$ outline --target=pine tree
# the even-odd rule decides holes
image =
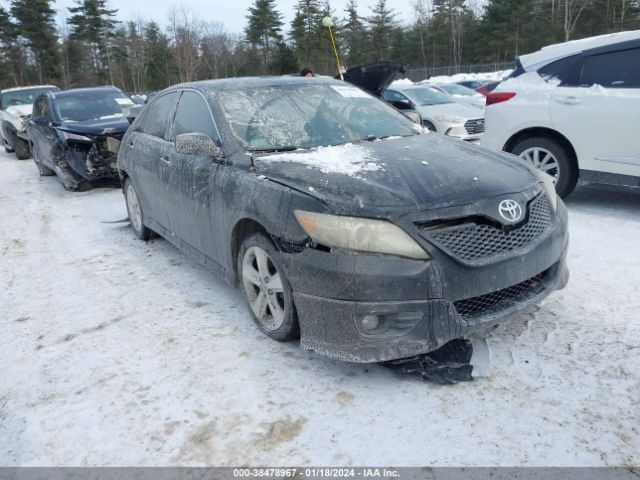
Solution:
[[[274,48],[282,39],[281,33],[281,29],[283,25],[282,19],[282,15],[276,8],[276,0],[255,0],[254,4],[249,8],[249,15],[247,15],[248,24],[245,29],[245,34],[248,42],[253,46],[261,49],[263,62],[263,73],[267,73]]]
[[[291,28],[290,35],[295,47],[296,54],[300,63],[316,71],[323,53],[324,37],[325,33],[324,28],[321,23],[323,16],[323,4],[318,0],[300,0],[296,6],[296,13],[291,23]]]
[[[397,25],[395,18],[394,9],[387,7],[387,0],[378,0],[371,10],[372,15],[366,19],[371,31],[372,44],[375,54],[376,60],[387,60],[391,51],[391,37],[393,32]]]
[[[39,83],[52,82],[57,82],[61,79],[60,56],[57,33],[55,26],[55,17],[56,13],[52,6],[53,0],[13,0],[11,4],[11,13],[15,20],[15,24],[20,37],[24,39],[26,47],[30,50],[36,62],[37,75]]]
[[[367,48],[370,44],[368,41],[368,33],[364,24],[363,20],[360,16],[357,10],[357,0],[348,0],[345,9],[346,16],[343,22],[343,32],[342,36],[345,40],[344,51],[344,61],[347,66],[356,66],[367,62]]]
[[[167,35],[163,33],[157,23],[150,21],[144,29],[144,38],[146,55],[145,62],[145,87],[151,91],[167,88],[173,81],[172,69],[176,68],[172,66],[172,56]]]
[[[83,42],[89,53],[89,61],[96,81],[100,82],[108,80],[113,84],[113,77],[111,73],[112,55],[111,49],[116,23],[114,18],[118,10],[109,10],[106,5],[106,0],[76,0],[77,7],[70,7],[69,12],[73,15],[66,21],[71,27],[70,39]]]

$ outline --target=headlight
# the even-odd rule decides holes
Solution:
[[[355,217],[340,216],[296,210],[295,215],[298,222],[305,232],[317,243],[327,246],[357,251],[388,254],[417,259],[430,259],[428,253],[403,230],[390,222],[382,220],[377,220]]]
[[[438,121],[443,123],[454,124],[463,124],[465,123],[465,119],[458,117],[453,116],[444,114],[438,114],[433,116],[434,119]]]
[[[65,140],[72,140],[84,142],[94,142],[91,138],[84,136],[64,131],[61,132]]]
[[[555,212],[557,208],[558,196],[556,192],[555,185],[553,179],[550,175],[545,172],[535,168],[532,168],[532,170],[538,177],[543,184],[552,207],[553,211]]]

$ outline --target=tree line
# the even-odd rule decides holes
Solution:
[[[513,61],[518,55],[530,52],[548,44],[610,32],[640,28],[640,0],[413,0],[411,22],[402,22],[388,0],[377,0],[366,16],[359,13],[358,0],[348,0],[344,11],[336,11],[328,0],[298,0],[292,22],[285,23],[275,0],[254,0],[247,12],[244,32],[230,33],[222,23],[204,21],[197,13],[185,8],[172,8],[165,25],[142,17],[123,22],[117,20],[117,10],[110,9],[106,0],[79,0],[65,12],[56,11],[53,0],[12,0],[7,7],[0,6],[0,84],[3,88],[20,85],[52,83],[65,88],[111,84],[132,92],[155,91],[180,82],[235,76],[296,73],[303,65],[323,74],[337,74],[327,30],[320,22],[324,16],[332,17],[343,65],[350,66],[391,59],[402,62],[415,69],[476,63],[497,63]],[[60,12],[66,15],[65,23],[58,25],[55,21]]]

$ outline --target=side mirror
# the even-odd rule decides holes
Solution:
[[[215,157],[222,157],[222,150],[211,138],[204,134],[200,133],[188,133],[184,134],[176,135],[176,151],[181,154],[198,155],[205,155]]]
[[[139,116],[144,108],[144,105],[134,105],[126,110],[125,115],[125,116],[129,122],[129,124],[132,124],[135,119]]]

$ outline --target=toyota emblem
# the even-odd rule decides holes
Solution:
[[[521,206],[517,201],[510,199],[506,199],[500,203],[498,208],[500,216],[510,223],[515,223],[519,221],[523,216],[523,210]]]

